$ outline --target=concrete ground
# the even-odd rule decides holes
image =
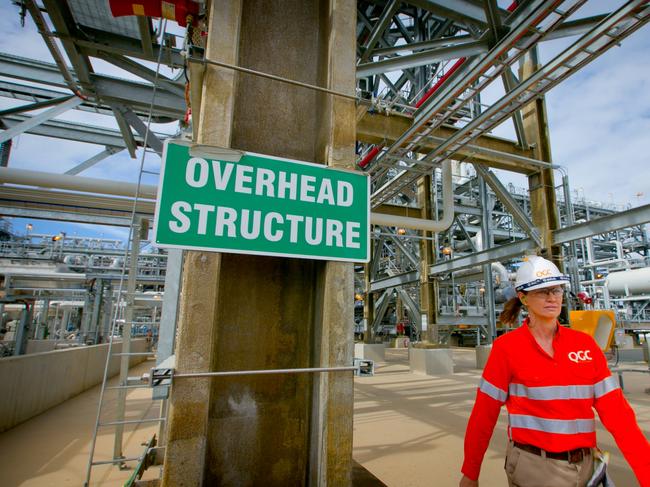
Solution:
[[[4,487],[51,487],[82,486],[85,479],[93,430],[97,412],[100,387],[97,386],[5,432],[0,434],[0,485]],[[126,419],[156,418],[160,416],[160,402],[151,402],[151,391],[147,388],[130,390],[127,396]],[[143,453],[144,448],[140,443],[147,442],[158,430],[158,423],[145,423],[141,425],[126,425],[124,431],[124,441],[123,456],[136,457]],[[131,476],[133,470],[122,470],[110,465],[93,467],[91,485],[120,486]],[[113,428],[100,428],[97,440],[95,461],[112,459],[113,449]],[[110,390],[105,397],[102,421],[114,421],[117,390]],[[130,369],[129,376],[138,376],[148,371],[155,362],[146,361]],[[109,381],[109,386],[116,385],[117,378]],[[131,461],[130,466],[136,465]]]
[[[354,459],[388,486],[402,487],[423,486],[449,487],[458,485],[463,452],[463,436],[481,371],[474,368],[474,351],[469,349],[454,349],[456,374],[444,377],[436,377],[414,374],[409,371],[407,349],[386,349],[386,363],[377,364],[375,377],[355,378]],[[100,387],[96,387],[0,435],[0,486],[7,487],[81,486],[85,476]],[[503,469],[507,417],[502,413],[485,460],[480,481],[481,487],[507,486]],[[629,374],[625,376],[626,395],[636,412],[639,422],[646,433],[650,431],[650,396],[644,392],[650,385],[650,376],[646,374]],[[639,486],[610,436],[601,426],[598,432],[600,446],[612,453],[611,473],[618,487]],[[159,417],[159,403],[150,401],[151,393],[148,389],[134,389],[128,394],[127,419]],[[143,425],[126,427],[124,454],[128,457],[141,455],[144,447],[140,444],[148,441],[158,428],[156,424],[147,423]],[[92,485],[113,486],[123,485],[133,471],[109,466],[93,468]],[[111,459],[113,445],[110,430],[102,429],[97,442],[95,460]],[[111,391],[107,399],[103,417],[107,422],[114,417],[115,392]],[[129,375],[136,376],[148,371],[152,362],[145,362],[131,370]],[[159,473],[155,467],[147,471],[144,478],[155,478]]]
[[[387,485],[397,487],[412,487],[423,486],[450,487],[458,485],[463,457],[463,444],[465,427],[472,408],[481,371],[475,368],[475,354],[473,349],[454,349],[455,374],[436,377],[411,373],[408,366],[408,351],[404,349],[386,349],[386,363],[376,364],[375,376],[355,379],[354,458]],[[506,443],[507,416],[503,408],[484,461],[479,482],[482,487],[501,487],[507,485],[504,469],[504,454]],[[650,438],[650,396],[644,392],[650,385],[650,374],[624,374],[626,397],[634,409],[642,429]],[[611,476],[618,487],[636,487],[638,483],[610,435],[598,422],[597,436],[600,448],[611,452],[610,468]],[[644,363],[636,366],[648,368]]]

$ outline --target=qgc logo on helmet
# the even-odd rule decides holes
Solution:
[[[573,362],[577,363],[581,361],[590,361],[593,359],[590,355],[591,350],[580,350],[582,351],[578,351],[570,352],[568,355],[569,360],[573,361]]]

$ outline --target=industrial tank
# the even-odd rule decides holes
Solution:
[[[610,295],[637,295],[650,293],[650,267],[635,269],[626,271],[614,272],[610,273],[606,279],[606,286]]]

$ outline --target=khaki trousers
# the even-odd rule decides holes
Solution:
[[[509,487],[585,487],[593,472],[593,454],[586,455],[581,462],[572,464],[567,461],[548,458],[525,451],[515,447],[509,441],[506,456],[505,469],[508,479]]]

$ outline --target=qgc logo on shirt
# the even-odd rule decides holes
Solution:
[[[578,351],[570,352],[568,355],[569,360],[573,361],[573,362],[577,363],[581,361],[590,361],[593,359],[590,355],[591,350],[580,350],[582,351]]]

